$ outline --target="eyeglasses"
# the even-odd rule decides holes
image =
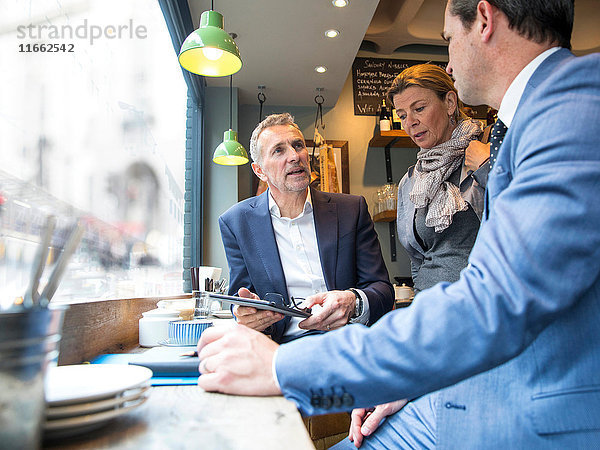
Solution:
[[[273,303],[278,306],[282,306],[304,312],[311,313],[311,308],[302,308],[298,304],[305,300],[305,298],[295,297],[297,298],[292,297],[288,298],[284,297],[282,294],[276,293],[266,293],[263,298],[266,301]],[[298,301],[298,303],[295,302]]]

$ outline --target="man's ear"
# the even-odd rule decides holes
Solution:
[[[258,178],[262,181],[267,182],[267,177],[262,170],[262,169],[259,164],[255,163],[257,162],[252,162],[251,165],[253,171]]]
[[[493,6],[487,1],[480,1],[477,6],[477,10],[476,25],[478,34],[483,42],[485,43],[489,42],[495,31],[497,18],[497,14],[501,11],[499,9]]]

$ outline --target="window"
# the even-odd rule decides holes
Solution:
[[[77,219],[87,228],[83,239],[66,272],[53,301],[117,298],[178,294],[182,293],[183,201],[187,89],[158,3],[141,0],[73,0],[24,2],[4,1],[0,39],[0,52],[3,56],[0,85],[0,306],[5,306],[25,293],[42,228],[49,214],[57,215],[57,226],[48,263],[55,261],[65,239]],[[48,278],[48,267],[41,283]]]

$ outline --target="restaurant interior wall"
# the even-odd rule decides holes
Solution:
[[[204,156],[205,180],[203,218],[204,236],[203,257],[204,265],[208,265],[223,268],[223,275],[227,274],[227,263],[219,231],[218,220],[219,216],[238,201],[238,175],[237,166],[225,166],[213,163],[212,158],[214,150],[223,140],[223,133],[229,129],[229,88],[215,87],[207,87],[205,93],[204,122]],[[232,129],[237,131],[238,123],[237,115],[238,107],[238,89],[234,87],[232,95]],[[245,148],[249,150],[247,142],[242,142]],[[248,164],[242,167],[249,167]]]

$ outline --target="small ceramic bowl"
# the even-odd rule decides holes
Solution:
[[[142,317],[139,321],[139,342],[142,347],[151,347],[158,346],[162,340],[166,340],[168,337],[168,332],[169,322],[173,320],[177,320],[179,316],[179,312],[176,310],[162,309],[159,308],[142,313]]]
[[[168,332],[169,342],[171,344],[186,346],[192,345],[196,345],[203,331],[213,325],[212,321],[204,319],[195,319],[193,320],[177,320],[169,322]]]

